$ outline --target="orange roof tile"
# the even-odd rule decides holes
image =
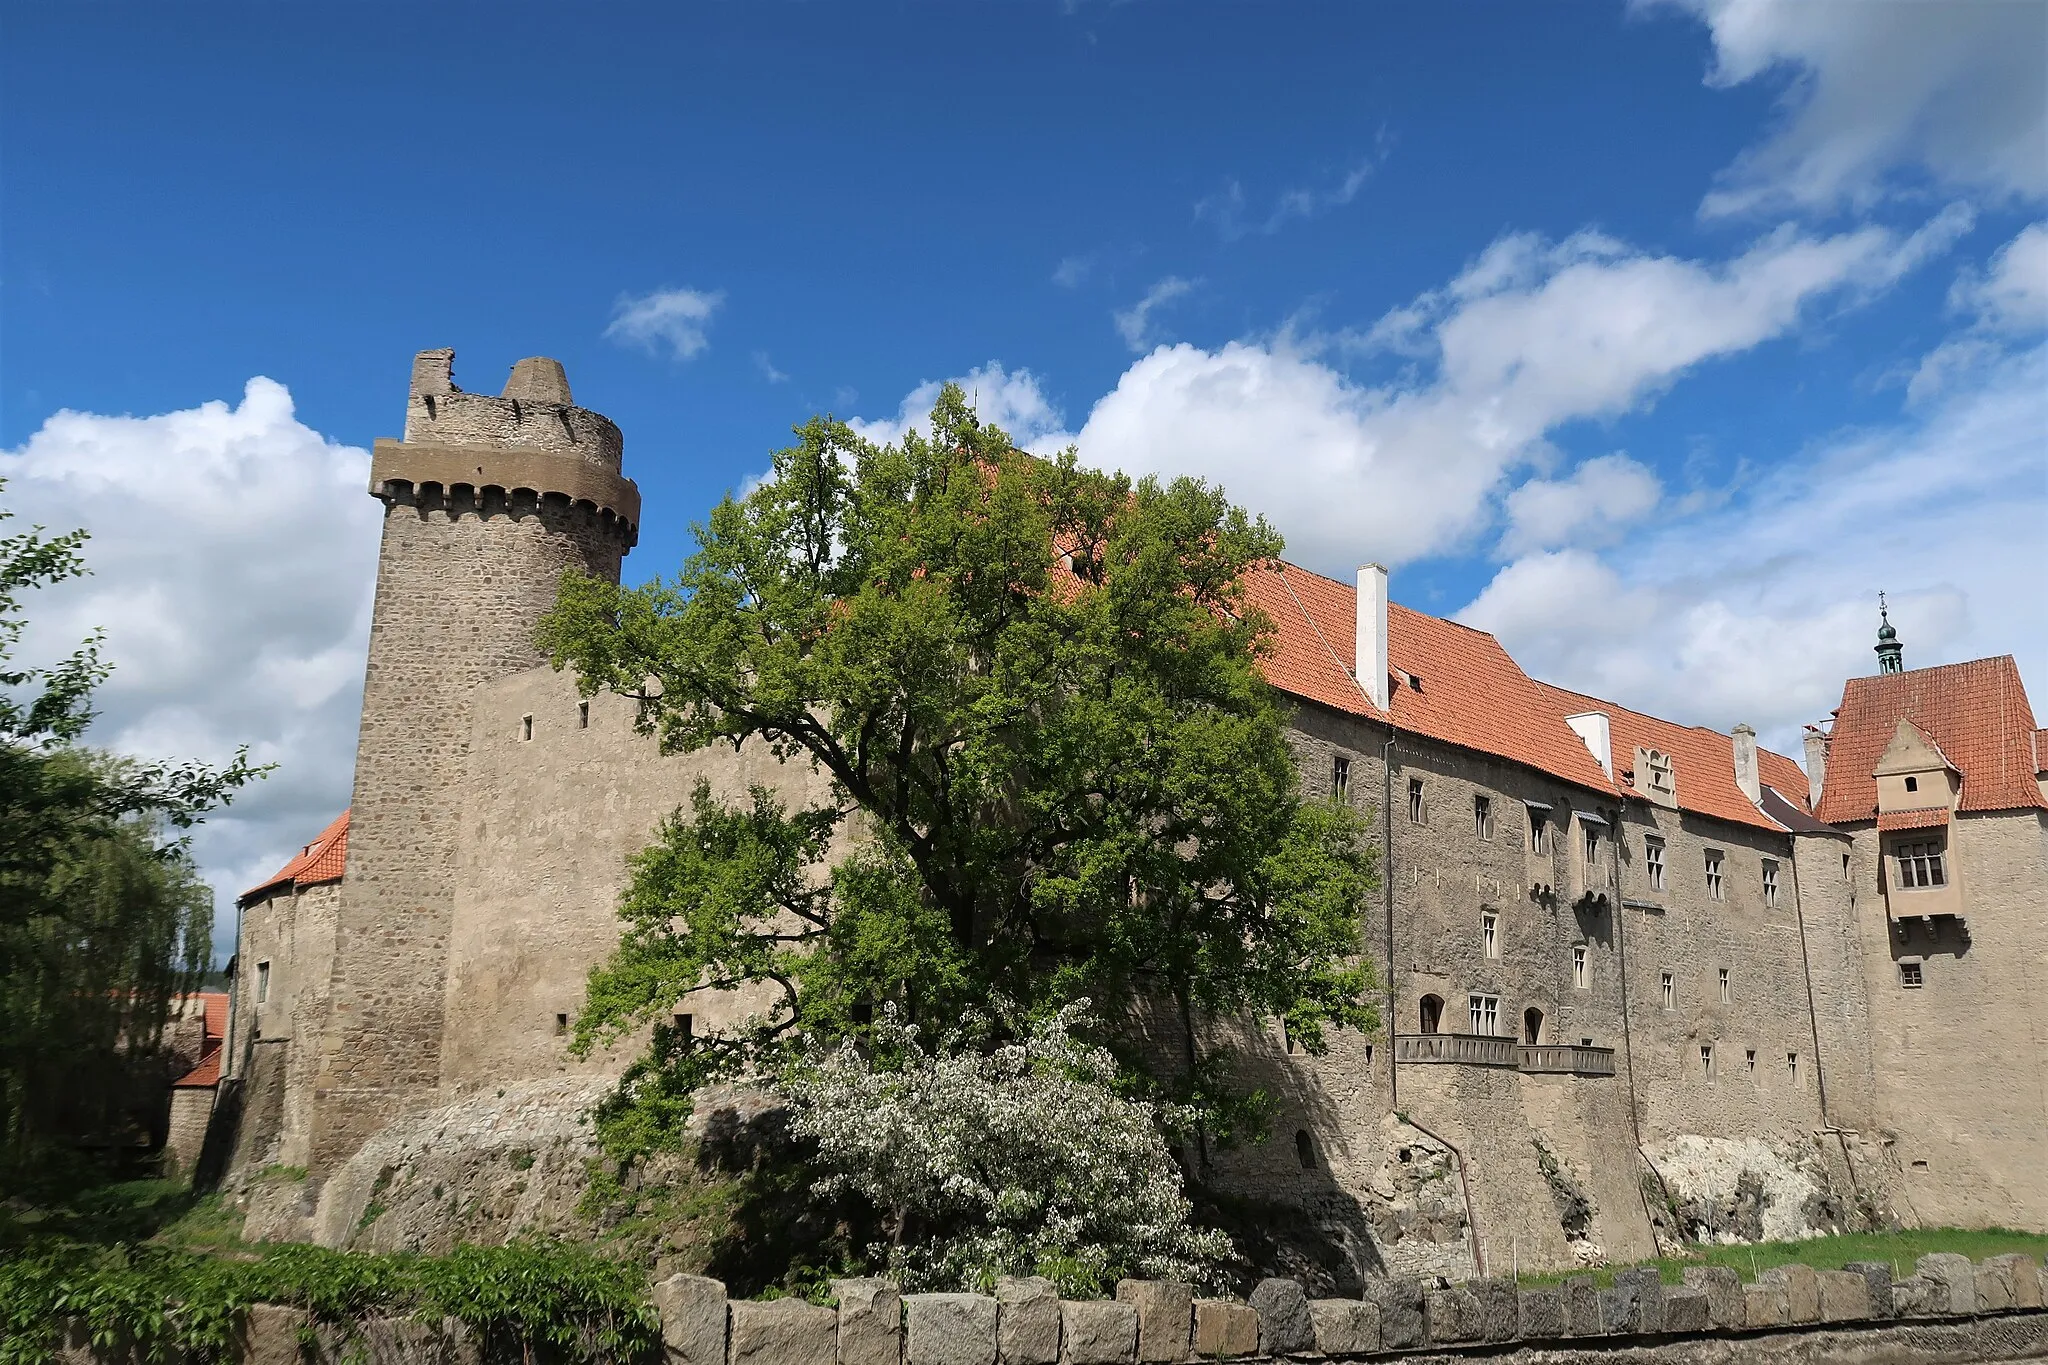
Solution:
[[[174,1088],[212,1088],[220,1081],[224,1049],[222,1043],[216,1040],[211,1044],[193,1069],[173,1082]]]
[[[1950,810],[1945,807],[1879,813],[1877,819],[1878,830],[1887,831],[1942,827],[1950,823]]]
[[[1631,768],[1636,746],[1659,750],[1672,757],[1679,808],[1737,823],[1776,830],[1782,826],[1749,801],[1735,781],[1732,736],[1702,727],[1686,726],[1641,713],[1605,700],[1543,683],[1536,684],[1562,715],[1598,710],[1608,715],[1617,777]],[[1808,784],[1802,769],[1790,758],[1758,746],[1759,778],[1797,808],[1803,808]]]
[[[2036,782],[2035,720],[2014,659],[2008,655],[1924,669],[1848,679],[1830,736],[1826,778],[1817,814],[1833,825],[1868,820],[1876,816],[1876,766],[1903,718],[1927,735],[1963,776],[1960,811],[1988,811],[2048,807]]]
[[[302,887],[340,880],[344,874],[350,813],[345,811],[272,876],[241,894],[240,902],[245,905],[264,894],[280,889]]]
[[[1389,605],[1389,664],[1403,676],[1388,681],[1392,721],[1399,729],[1526,764],[1560,779],[1606,794],[1617,790],[1574,732],[1492,635],[1397,605]],[[1267,679],[1280,690],[1341,710],[1383,721],[1388,718],[1363,693],[1348,671],[1356,650],[1356,588],[1286,563],[1276,563],[1246,574],[1245,599],[1265,611],[1277,627],[1261,665]]]
[[[222,1051],[227,1025],[229,997],[225,992],[206,991],[193,993],[183,998],[183,1002],[197,1001],[203,1008],[204,1027],[201,1057],[193,1069],[173,1082],[175,1087],[211,1087],[217,1084],[221,1073]]]

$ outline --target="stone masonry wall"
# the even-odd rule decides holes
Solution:
[[[2048,979],[2048,818],[2035,811],[1958,815],[1950,831],[1949,873],[1961,895],[1962,921],[1915,919],[1914,893],[1892,887],[1879,863],[1880,839],[1870,825],[1855,832],[1856,922],[1862,944],[1871,1014],[1869,1037],[1883,1126],[1893,1139],[1905,1212],[1922,1225],[2048,1227],[2048,1018],[2038,1006],[2042,981]],[[1923,985],[1907,989],[1899,972],[1902,959],[1920,963]]]
[[[367,668],[344,892],[337,922],[329,1022],[323,1032],[308,1165],[323,1173],[440,1083],[442,1021],[475,688],[541,662],[531,638],[535,623],[552,605],[563,568],[616,580],[631,528],[613,517],[555,494],[503,496],[397,483],[384,485],[386,509]],[[416,368],[414,403],[424,399]]]

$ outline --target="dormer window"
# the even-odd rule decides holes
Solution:
[[[1914,776],[1907,776],[1904,780],[1904,787],[1907,792],[1918,792],[1918,779]]]

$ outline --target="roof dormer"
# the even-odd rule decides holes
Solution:
[[[1933,740],[1910,721],[1902,718],[1897,723],[1893,737],[1872,771],[1877,783],[1878,811],[1889,812],[1954,807],[1960,795],[1961,774]]]
[[[1637,744],[1634,752],[1633,771],[1633,785],[1638,794],[1655,804],[1674,810],[1678,808],[1674,761],[1669,753]]]

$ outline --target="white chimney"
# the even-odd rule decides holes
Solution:
[[[1587,712],[1566,716],[1567,724],[1578,734],[1611,782],[1614,776],[1610,716],[1603,712]]]
[[[1824,787],[1829,738],[1818,726],[1809,725],[1805,728],[1804,739],[1805,768],[1809,779],[1809,803],[1817,806]]]
[[[1389,711],[1388,592],[1389,575],[1386,566],[1370,563],[1357,571],[1355,674],[1358,682],[1376,707],[1383,712]]]
[[[1735,781],[1747,799],[1754,804],[1761,803],[1761,786],[1757,758],[1756,731],[1745,723],[1739,723],[1731,732]]]

